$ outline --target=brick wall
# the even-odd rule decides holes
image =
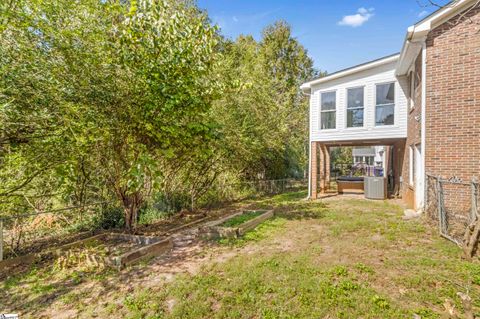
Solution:
[[[427,38],[427,58],[426,65],[427,79],[426,110],[426,173],[447,178],[455,176],[464,181],[469,181],[473,176],[480,177],[480,8],[472,10],[461,19],[461,15],[453,18],[430,32]],[[449,190],[449,196],[445,198],[447,207],[468,213],[470,199],[468,192],[464,192]]]
[[[431,31],[427,39],[427,53],[426,70],[427,74],[426,119],[426,172],[448,178],[455,176],[468,181],[472,176],[480,176],[480,7],[469,12],[462,21],[458,21],[458,16]]]

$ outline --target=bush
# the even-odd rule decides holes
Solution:
[[[138,223],[141,224],[150,224],[156,221],[166,218],[169,214],[168,212],[161,211],[157,209],[154,207],[147,207],[139,211],[139,218]]]
[[[183,194],[176,193],[172,193],[168,194],[168,196],[164,193],[158,193],[153,196],[152,202],[150,207],[158,212],[162,212],[165,214],[170,214],[178,212],[190,205],[187,195]]]
[[[102,210],[98,215],[96,222],[97,227],[104,229],[118,228],[123,227],[125,223],[124,218],[124,213],[122,209],[118,207],[107,207]]]

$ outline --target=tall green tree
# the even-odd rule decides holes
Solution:
[[[290,177],[297,176],[306,163],[307,117],[307,98],[299,93],[300,84],[316,74],[306,50],[292,35],[290,27],[283,21],[266,27],[259,42],[247,34],[234,41],[222,39],[218,31],[192,1],[161,0],[117,1],[19,0],[0,3],[0,208],[11,211],[32,208],[31,197],[53,195],[52,201],[37,200],[33,205],[41,209],[68,204],[81,205],[95,201],[113,200],[123,206],[127,230],[134,228],[139,210],[153,193],[176,206],[194,208],[201,198],[220,196],[222,185],[243,180]]]
[[[246,179],[297,177],[306,163],[305,142],[308,138],[307,124],[308,114],[308,104],[307,97],[301,94],[299,88],[302,83],[316,74],[313,64],[305,49],[292,35],[290,26],[281,20],[264,29],[261,40],[257,42],[252,36],[241,36],[234,42],[226,42],[225,49],[224,77],[232,79],[228,82],[235,84],[215,105],[215,115],[225,139],[225,146],[228,150],[228,164],[238,168],[238,173]]]
[[[134,227],[139,209],[147,196],[161,181],[163,174],[160,162],[166,159],[174,160],[202,150],[202,145],[212,137],[212,126],[208,115],[211,104],[221,91],[220,80],[214,73],[219,54],[216,48],[218,41],[217,31],[195,7],[175,1],[157,1],[141,0],[128,2],[88,0],[79,2],[51,0],[29,0],[18,3],[2,13],[0,49],[0,121],[4,167],[0,175],[0,195],[5,197],[32,187],[39,187],[38,181],[47,180],[51,175],[55,180],[54,190],[76,181],[82,169],[90,171],[85,175],[104,183],[124,208],[127,229]]]

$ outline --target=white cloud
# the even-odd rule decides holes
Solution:
[[[421,11],[418,15],[419,18],[422,18],[429,14],[429,12],[425,10]]]
[[[234,22],[238,22],[240,20],[235,16],[233,16],[232,19]]]
[[[345,26],[358,27],[362,25],[370,19],[374,15],[373,10],[374,12],[374,8],[371,8],[367,9],[362,7],[358,9],[356,14],[352,15],[347,15],[342,18],[343,19],[338,22],[339,25]]]

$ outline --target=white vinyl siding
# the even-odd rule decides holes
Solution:
[[[312,86],[310,101],[310,141],[349,141],[374,139],[403,138],[407,137],[407,105],[408,85],[406,77],[397,80],[394,74],[396,62],[392,62],[380,66],[326,82]],[[394,83],[395,104],[394,111],[394,125],[375,126],[375,120],[376,98],[376,84],[391,83]],[[347,127],[347,94],[349,88],[363,87],[364,101],[363,127]],[[321,93],[336,91],[336,102],[335,129],[320,130],[320,113]],[[406,94],[403,89],[407,90]]]

